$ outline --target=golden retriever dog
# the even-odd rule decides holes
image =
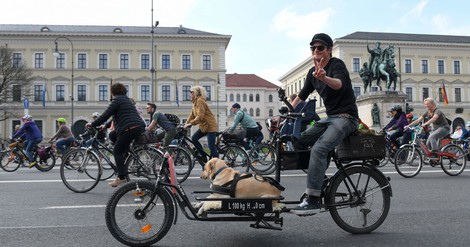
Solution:
[[[264,197],[279,198],[281,193],[279,189],[263,179],[260,176],[256,175],[258,177],[252,176],[238,181],[235,190],[235,198],[262,198]],[[240,175],[240,172],[232,168],[228,167],[224,161],[218,158],[213,158],[205,164],[204,169],[200,177],[200,178],[205,180],[210,179],[212,180],[211,189],[214,185],[221,186],[234,179],[237,174]],[[221,201],[204,201],[197,204],[195,208],[199,208],[198,215],[202,215],[206,211],[212,209],[221,209]],[[273,211],[280,211],[285,206],[277,200],[273,200]],[[213,192],[208,198],[229,198],[230,195]]]

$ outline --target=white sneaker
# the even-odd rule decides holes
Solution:
[[[116,187],[127,182],[126,179],[122,179],[122,180],[118,178],[116,178],[116,179],[109,183],[107,184],[112,187]]]

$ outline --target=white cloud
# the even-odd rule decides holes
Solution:
[[[400,20],[401,25],[406,26],[408,26],[408,23],[413,22],[417,19],[420,19],[425,7],[426,7],[429,1],[430,0],[422,0],[412,8],[401,17]]]
[[[311,12],[304,15],[302,15],[292,10],[292,6],[284,9],[279,12],[273,19],[272,28],[276,31],[280,32],[284,32],[288,37],[299,40],[304,40],[310,38],[311,33],[323,32],[329,29],[330,19],[334,12],[333,8],[327,8],[323,10],[315,12]]]

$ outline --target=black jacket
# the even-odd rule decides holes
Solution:
[[[104,112],[104,113],[93,122],[90,124],[94,127],[99,126],[112,116],[117,134],[120,135],[125,129],[134,127],[138,126],[144,129],[146,125],[142,118],[139,114],[135,106],[131,101],[126,95],[118,95],[114,96],[112,101]]]

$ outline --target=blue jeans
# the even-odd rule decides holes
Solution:
[[[25,153],[31,163],[33,161],[33,157],[32,152],[33,148],[42,141],[42,138],[36,138],[38,139],[26,140],[24,143],[25,150],[24,148]]]
[[[211,154],[211,158],[215,157],[219,157],[219,155],[215,144],[216,138],[216,132],[211,132],[203,133],[199,128],[192,136],[192,141],[197,149],[203,156],[203,157],[207,155],[204,150],[200,142],[199,141],[202,137],[207,136],[208,147],[209,147]]]
[[[349,118],[345,118],[332,115],[324,119],[319,120],[314,125],[303,132],[297,142],[306,146],[311,146],[311,148],[307,178],[307,185],[306,194],[314,196],[320,196],[325,173],[329,165],[327,158],[330,151],[331,151],[347,137],[358,129],[358,120]]]
[[[63,139],[61,140],[56,142],[56,145],[58,150],[62,155],[66,153],[65,152],[71,144],[72,143],[76,140],[75,139],[74,137],[71,137],[67,139]]]

